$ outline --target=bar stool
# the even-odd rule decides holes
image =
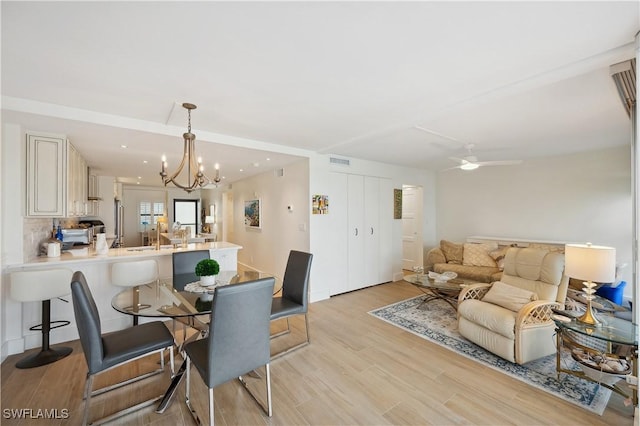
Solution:
[[[52,363],[69,355],[73,350],[68,347],[58,347],[54,349],[50,347],[50,330],[71,324],[65,320],[51,321],[51,314],[50,307],[51,299],[70,294],[70,284],[73,271],[69,269],[50,269],[52,270],[29,271],[19,271],[10,273],[10,295],[12,299],[22,302],[42,301],[42,324],[31,327],[28,330],[42,330],[42,345],[39,353],[25,357],[16,364],[17,368],[23,369],[36,367]]]
[[[159,280],[158,263],[154,260],[141,260],[143,261],[120,262],[113,264],[111,269],[112,277],[112,284],[121,287],[132,287],[132,305],[126,309],[132,311],[133,315],[133,325],[138,325],[138,316],[135,314],[150,307],[150,304],[139,304],[139,291],[138,286],[150,283]]]

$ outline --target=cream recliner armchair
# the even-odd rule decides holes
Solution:
[[[553,307],[563,309],[569,280],[564,274],[564,254],[531,248],[510,248],[505,255],[504,271],[501,281],[490,284],[472,284],[461,291],[458,301],[458,327],[460,334],[469,340],[506,360],[521,364],[555,353],[554,323],[551,318]]]

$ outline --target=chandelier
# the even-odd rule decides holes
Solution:
[[[166,156],[162,155],[162,163],[160,175],[165,186],[170,183],[190,193],[198,187],[202,187],[214,182],[216,186],[220,181],[219,163],[215,164],[216,175],[212,180],[204,174],[204,168],[201,157],[196,158],[195,151],[195,140],[196,136],[191,131],[191,110],[196,109],[196,105],[189,103],[183,103],[182,105],[188,112],[188,128],[187,132],[183,134],[184,143],[184,147],[182,160],[175,173],[169,176],[166,171],[168,164],[166,160]],[[186,184],[182,184],[177,181],[186,165]]]

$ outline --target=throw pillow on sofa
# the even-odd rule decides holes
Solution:
[[[506,247],[499,248],[490,252],[489,251],[489,256],[494,260],[498,267],[500,271],[504,271],[504,260],[507,250],[511,247],[507,246],[504,246]]]
[[[456,243],[445,240],[440,240],[440,247],[445,257],[447,263],[458,264],[463,264],[463,244]]]
[[[490,289],[482,299],[482,301],[503,307],[517,313],[523,306],[532,301],[538,300],[537,294],[527,290],[523,289],[498,281],[493,283]]]
[[[465,243],[463,246],[463,265],[472,266],[478,266],[497,267],[497,265],[493,258],[489,254],[490,252],[498,249],[497,243]]]

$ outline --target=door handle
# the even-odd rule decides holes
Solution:
[[[355,228],[355,236],[358,236],[358,228]]]
[[[374,233],[374,230],[372,226],[371,228],[371,235],[375,234]]]

